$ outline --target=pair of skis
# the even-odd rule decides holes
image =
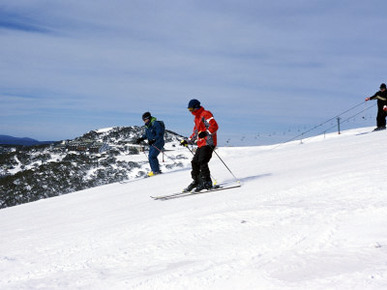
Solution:
[[[238,183],[229,184],[225,184],[215,185],[212,189],[204,190],[197,192],[194,191],[190,192],[180,192],[164,195],[155,196],[151,196],[152,199],[157,200],[167,200],[184,197],[207,193],[237,188],[241,186],[241,182],[236,182]]]

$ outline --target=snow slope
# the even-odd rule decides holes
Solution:
[[[241,188],[198,195],[165,201],[154,201],[148,196],[178,191],[190,182],[189,168],[125,184],[113,184],[19,206],[0,210],[0,289],[387,289],[387,223],[386,132],[363,134],[372,128],[361,128],[344,132],[340,135],[332,134],[277,146],[226,148],[218,148],[218,153],[244,185]],[[214,177],[220,182],[232,181],[233,177],[214,154],[210,166]]]

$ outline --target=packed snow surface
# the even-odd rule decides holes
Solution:
[[[189,196],[166,201],[151,200],[150,195],[160,195],[179,191],[191,182],[189,167],[152,177],[122,184],[118,183],[0,210],[0,289],[252,289],[387,289],[387,179],[386,175],[387,147],[387,131],[367,133],[373,128],[360,128],[337,134],[330,134],[280,145],[258,147],[220,148],[216,151],[242,184],[240,188]],[[210,163],[212,174],[218,183],[233,182],[234,178],[215,154]]]

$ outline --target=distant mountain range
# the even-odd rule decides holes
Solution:
[[[10,136],[8,135],[0,135],[0,145],[16,145],[29,146],[45,144],[50,144],[56,142],[54,141],[39,141],[31,138],[25,137],[22,138]]]

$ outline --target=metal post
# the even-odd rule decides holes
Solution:
[[[341,134],[340,129],[340,119],[342,118],[338,117],[337,116],[338,130],[338,134]]]

